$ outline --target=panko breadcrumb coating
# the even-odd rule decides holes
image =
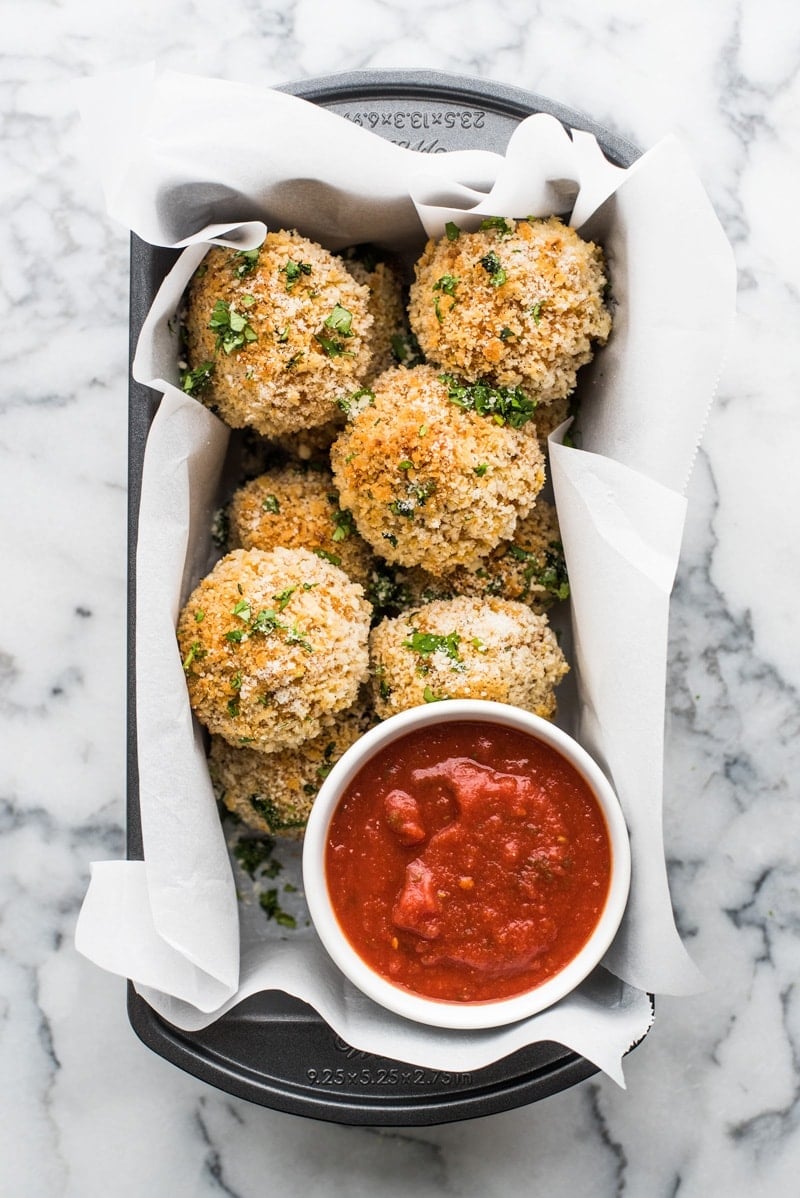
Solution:
[[[554,689],[569,668],[544,615],[534,613],[527,605],[495,598],[459,598],[435,601],[378,624],[370,635],[371,668],[376,711],[382,719],[420,704],[448,698],[485,699],[513,704],[548,719],[557,711]]]
[[[369,292],[368,306],[373,318],[373,356],[365,378],[367,382],[398,363],[396,348],[407,336],[407,326],[402,279],[397,268],[389,261],[378,260],[366,255],[358,257],[358,248],[343,255],[344,264],[356,281],[367,287]]]
[[[177,633],[192,708],[200,722],[233,745],[247,744],[264,753],[295,746],[321,732],[325,718],[352,705],[367,674],[367,641],[371,610],[363,597],[363,590],[339,569],[304,549],[276,549],[269,552],[238,549],[224,556],[195,589],[179,617]]]
[[[518,521],[512,542],[501,542],[476,568],[460,567],[446,576],[436,576],[418,568],[403,573],[398,580],[403,586],[412,606],[438,599],[448,599],[462,595],[480,597],[494,596],[525,603],[535,611],[543,611],[556,601],[569,597],[569,587],[555,506],[539,498],[529,515]]]
[[[470,408],[464,387],[452,388],[431,365],[410,369],[396,368],[381,375],[373,385],[374,400],[353,413],[349,423],[332,447],[331,459],[341,504],[352,512],[359,533],[387,562],[422,566],[434,573],[444,573],[460,565],[476,565],[500,540],[511,538],[518,518],[528,513],[544,481],[544,461],[532,424],[512,428],[512,421],[528,419],[522,407],[509,412],[508,423],[497,423],[505,417],[479,414]]]
[[[245,746],[237,748],[218,736],[210,738],[209,770],[217,795],[229,810],[235,813],[251,828],[264,834],[292,838],[302,837],[311,807],[322,782],[339,758],[374,722],[374,714],[363,695],[354,706],[329,718],[320,734],[297,747],[273,753],[262,753]]]
[[[230,548],[271,550],[277,547],[308,549],[341,569],[354,581],[366,586],[373,566],[373,553],[357,532],[351,514],[341,509],[330,471],[289,464],[269,471],[252,480],[236,491],[228,508]]]
[[[612,321],[603,301],[606,282],[602,250],[554,217],[546,220],[487,218],[476,233],[458,231],[454,224],[440,241],[429,241],[416,266],[416,279],[411,288],[409,314],[411,325],[428,360],[469,380],[487,377],[502,385],[523,386],[541,404],[566,396],[575,388],[577,369],[592,358],[592,342],[605,343]]]
[[[337,415],[336,397],[361,385],[375,355],[368,288],[357,282],[338,257],[293,231],[270,232],[259,250],[240,252],[212,247],[195,274],[189,287],[186,326],[189,373],[184,376],[183,387],[219,412],[221,419],[234,428],[250,426],[268,438],[323,424]]]

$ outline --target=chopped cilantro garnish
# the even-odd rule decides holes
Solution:
[[[447,274],[440,277],[433,285],[433,290],[450,296],[454,298],[457,285],[461,281],[455,276]]]
[[[278,514],[280,511],[280,504],[277,498],[274,494],[269,494],[264,499],[262,503],[262,510],[270,514]]]
[[[286,630],[286,643],[291,645],[296,644],[300,645],[307,653],[313,653],[314,649],[312,644],[308,640],[296,624]]]
[[[286,630],[287,626],[278,619],[277,614],[273,609],[261,609],[251,621],[252,631],[260,633],[264,635],[269,635],[277,629]]]
[[[256,301],[254,296],[249,294],[242,295],[242,303],[247,309],[255,305]]]
[[[181,373],[180,380],[182,390],[187,394],[195,396],[201,393],[209,383],[214,371],[214,363],[210,361],[205,361],[192,370],[187,370]]]
[[[275,847],[275,841],[268,837],[246,837],[238,840],[231,851],[241,867],[251,878],[255,878],[256,871],[265,864],[281,866],[279,862],[270,860]]]
[[[278,892],[275,887],[259,894],[259,904],[269,919],[273,919],[281,926],[289,928],[296,928],[297,922],[295,918],[281,908],[278,898]]]
[[[448,221],[445,226],[445,232],[448,240],[453,242],[458,240],[461,229],[452,221]]]
[[[285,368],[287,370],[291,370],[295,368],[304,356],[303,351],[299,351],[292,356],[287,362]]]
[[[258,262],[260,247],[255,248],[256,249],[235,252],[231,260],[234,272],[237,278],[243,278],[253,272]]]
[[[406,471],[410,469],[414,468],[414,462],[408,459],[404,459],[398,463],[398,469],[402,471]]]
[[[352,315],[348,310],[337,303],[330,314],[324,322],[325,327],[329,328],[345,337],[352,337]]]
[[[483,477],[486,473],[488,469],[488,463],[482,463],[477,466],[473,468],[475,474],[479,477]]]
[[[195,611],[194,618],[196,623],[201,623],[205,617],[205,613],[203,609],[198,609]]]
[[[423,692],[423,698],[426,703],[441,701],[447,697],[445,696],[436,694],[429,685],[426,685]]]
[[[505,283],[507,279],[507,274],[495,252],[491,251],[480,259],[480,263],[490,276],[490,284],[494,287],[499,287]]]
[[[419,425],[418,434],[419,438],[424,438],[427,434],[429,430],[426,424]]]
[[[332,537],[333,542],[339,542],[348,538],[356,532],[356,528],[353,516],[348,509],[337,509],[332,513],[332,517],[335,527]]]
[[[514,332],[510,328],[506,326],[501,330],[500,335],[500,341],[505,342],[515,337]]]
[[[414,630],[410,638],[403,642],[403,646],[422,656],[429,656],[436,652],[442,652],[453,661],[458,662],[462,660],[458,651],[458,647],[462,638],[456,631],[443,635]]]
[[[381,679],[379,682],[379,692],[381,699],[386,700],[391,696],[391,689],[385,679]]]
[[[316,333],[315,339],[328,357],[333,358],[341,356],[354,356],[352,352],[345,349],[344,343],[334,338],[329,337],[322,333]]]
[[[448,396],[451,402],[465,409],[474,411],[479,415],[489,417],[497,424],[520,428],[534,417],[537,402],[530,398],[519,388],[496,387],[485,381],[467,383],[451,374],[442,374],[439,379],[448,387]]]
[[[189,673],[194,662],[200,660],[206,656],[207,651],[201,647],[200,641],[193,641],[182,663],[183,669],[186,673]]]
[[[534,323],[538,326],[541,319],[541,314],[542,304],[538,300],[529,310],[529,314],[533,317]]]
[[[297,589],[297,586],[292,586],[285,589],[279,593],[273,596],[276,603],[278,612],[282,612],[289,603],[292,596]]]
[[[288,259],[286,265],[280,268],[280,273],[285,273],[285,288],[287,292],[291,292],[295,284],[300,280],[302,276],[309,276],[312,272],[312,268],[309,263],[301,262],[297,263],[290,259]]]
[[[217,300],[209,322],[208,327],[216,333],[216,350],[222,349],[225,354],[230,354],[257,340],[257,335],[245,316],[238,312],[234,306],[223,300]]]
[[[480,222],[479,231],[486,231],[495,230],[500,236],[509,236],[513,231],[505,218],[495,216],[485,218]]]
[[[239,644],[246,638],[247,634],[243,629],[233,629],[225,632],[225,639],[231,643]]]
[[[239,701],[238,698],[232,698],[228,700],[227,707],[228,715],[232,718],[237,718],[240,713]]]
[[[553,594],[556,599],[565,599],[569,597],[570,590],[565,561],[560,543],[554,542],[550,548],[544,551],[544,561],[534,552],[512,543],[508,547],[508,554],[518,561],[527,563],[523,575],[527,590],[533,582]]]
[[[232,610],[232,614],[239,617],[245,621],[250,620],[251,609],[249,601],[243,597],[236,604]]]
[[[389,509],[393,514],[413,520],[416,509],[425,505],[428,499],[436,491],[436,483],[433,479],[422,482],[416,481],[412,483],[407,483],[406,490],[406,495],[388,504]]]
[[[386,539],[392,546],[396,548],[398,543],[397,535],[388,532],[384,532],[382,535],[383,539]]]
[[[249,801],[254,811],[264,819],[269,825],[271,830],[276,832],[287,829],[305,826],[305,819],[301,817],[288,817],[281,812],[275,803],[270,797],[262,795],[249,795]]]
[[[338,406],[343,413],[350,417],[357,415],[371,405],[374,401],[375,396],[373,391],[367,387],[360,387],[355,391],[347,395],[339,396],[336,401]]]
[[[334,554],[332,554],[321,548],[314,548],[313,551],[315,555],[335,566],[340,567],[341,565],[341,558]]]
[[[280,330],[276,329],[276,338],[278,343],[285,343],[288,341],[289,331],[289,325],[288,323]]]
[[[232,677],[230,681],[230,689],[236,693],[240,692],[243,679],[241,671],[237,671]]]

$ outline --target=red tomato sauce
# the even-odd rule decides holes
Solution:
[[[350,945],[376,971],[395,984],[422,995],[446,1001],[484,1001],[508,997],[538,987],[577,955],[599,920],[609,889],[611,856],[605,820],[592,791],[574,767],[556,751],[528,734],[497,725],[464,721],[413,732],[397,740],[370,759],[348,787],[332,818],[326,850],[326,877],[333,908]]]

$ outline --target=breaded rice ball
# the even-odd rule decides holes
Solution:
[[[345,266],[355,280],[368,288],[369,295],[368,308],[373,317],[373,356],[366,377],[367,382],[396,364],[398,360],[397,346],[407,337],[407,327],[402,278],[394,265],[388,261],[377,261],[368,257],[358,258],[356,250],[343,255]]]
[[[476,233],[458,231],[453,224],[441,241],[429,241],[416,267],[416,280],[411,289],[409,312],[411,326],[428,360],[471,381],[485,376],[502,385],[523,387],[542,405],[567,395],[575,388],[577,369],[592,358],[592,342],[605,343],[612,321],[603,299],[606,282],[602,250],[554,217],[546,220],[487,218]]]
[[[510,422],[529,418],[520,399],[512,399],[518,408],[505,407],[509,422],[498,411],[481,415],[474,407],[474,390],[451,381],[444,382],[434,367],[420,365],[412,369],[394,368],[373,383],[374,401],[355,413],[331,449],[332,466],[342,505],[350,510],[360,533],[387,562],[421,566],[440,575],[460,565],[474,566],[501,540],[511,538],[518,518],[527,514],[544,482],[544,461],[532,424],[514,428]]]
[[[350,511],[341,509],[330,471],[290,464],[272,469],[247,483],[236,491],[228,508],[230,548],[270,550],[278,547],[307,549],[341,569],[354,581],[367,586],[373,564],[373,553],[357,532]]]
[[[494,596],[525,603],[535,611],[544,611],[556,601],[569,597],[569,585],[555,506],[539,498],[528,516],[518,521],[512,542],[501,542],[476,568],[460,567],[446,576],[436,576],[417,567],[405,573],[399,578],[413,606],[439,599],[448,599],[461,595],[480,597]]]
[[[224,557],[193,592],[179,618],[177,633],[192,708],[200,722],[233,745],[248,744],[260,752],[272,752],[294,746],[320,733],[327,717],[352,705],[367,674],[367,641],[371,610],[360,586],[351,582],[341,570],[304,549],[276,549],[269,552],[237,549]]]
[[[251,828],[267,835],[295,838],[302,837],[311,807],[321,784],[339,758],[374,722],[374,713],[363,695],[354,706],[327,719],[323,731],[317,736],[294,748],[271,753],[260,753],[246,746],[235,747],[219,736],[212,737],[209,759],[209,770],[219,799]]]
[[[212,247],[190,283],[186,319],[188,370],[182,385],[217,411],[222,419],[234,428],[251,426],[267,438],[323,424],[337,415],[336,397],[361,385],[374,356],[369,290],[355,280],[339,258],[293,231],[270,232],[259,250],[240,252]]]
[[[465,698],[491,700],[513,704],[548,719],[557,711],[554,689],[569,669],[545,615],[533,613],[525,604],[494,598],[461,597],[433,602],[377,624],[370,636],[370,654],[376,712],[382,719],[420,704],[448,698]]]

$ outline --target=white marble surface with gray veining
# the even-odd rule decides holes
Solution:
[[[799,895],[800,639],[795,612],[800,568],[800,433],[797,332],[800,321],[800,252],[793,201],[800,172],[800,10],[788,0],[534,2],[353,0],[342,6],[315,0],[144,0],[106,5],[97,0],[3,4],[0,79],[2,98],[0,480],[2,571],[0,616],[0,1192],[14,1198],[167,1195],[448,1195],[527,1194],[697,1198],[794,1195],[800,1174],[800,912]],[[655,1029],[627,1063],[627,1091],[597,1079],[536,1105],[470,1123],[406,1130],[346,1129],[272,1112],[214,1091],[150,1053],[134,1038],[126,1020],[124,984],[78,958],[71,940],[91,861],[123,855],[126,500],[127,235],[105,218],[99,187],[87,171],[70,88],[72,78],[153,58],[177,69],[266,84],[356,68],[436,68],[515,84],[560,100],[645,147],[672,131],[687,145],[733,243],[740,273],[739,323],[692,481],[690,514],[672,611],[665,830],[676,915],[693,955],[713,983],[702,996],[660,1001]]]

